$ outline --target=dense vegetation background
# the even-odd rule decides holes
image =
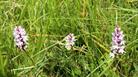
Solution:
[[[138,0],[0,0],[0,77],[101,77],[137,77],[138,75]],[[117,21],[124,33],[126,42],[125,54],[117,56],[116,58],[112,59],[109,56],[112,38],[112,32],[114,31],[116,20],[118,17]],[[20,50],[16,48],[13,39],[13,28],[17,25],[21,25],[25,28],[27,33],[29,37],[28,46],[26,52]],[[76,49],[70,50],[68,51],[64,46],[60,44],[65,36],[70,33],[74,33],[77,39],[75,46]]]

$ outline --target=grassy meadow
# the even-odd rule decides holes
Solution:
[[[137,77],[138,75],[138,0],[0,0],[0,77]],[[125,54],[119,55],[114,58],[110,58],[109,56],[112,38],[112,32],[114,32],[115,25],[116,23],[120,26],[125,36],[124,38],[126,42],[125,45]],[[28,46],[26,51],[22,51],[15,46],[13,35],[13,31],[14,27],[21,25],[26,30],[28,37]],[[70,50],[67,50],[64,45],[64,41],[63,40],[69,33],[73,33],[77,40],[76,40],[74,48]]]

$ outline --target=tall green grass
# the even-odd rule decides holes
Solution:
[[[101,77],[137,77],[138,73],[138,13],[138,0],[0,0],[0,77]],[[116,17],[118,18],[117,23],[119,24],[125,35],[126,45],[125,49],[126,53],[117,57],[113,59],[109,57],[111,42],[112,33],[114,29],[116,21]],[[16,48],[13,39],[12,33],[13,29],[17,25],[22,25],[26,30],[28,34],[29,38],[29,44],[26,53]],[[76,44],[77,50],[69,50],[71,51],[66,50],[64,46],[59,44],[62,40],[68,33],[74,33],[77,38]]]

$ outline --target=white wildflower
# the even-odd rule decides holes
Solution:
[[[65,48],[68,50],[70,50],[73,46],[74,45],[76,40],[74,34],[71,33],[69,34],[65,37]]]
[[[19,49],[24,50],[27,48],[27,43],[28,45],[27,40],[28,42],[28,37],[25,31],[25,29],[20,26],[16,26],[13,31],[14,41],[16,45]]]
[[[115,55],[122,54],[126,51],[124,51],[125,46],[125,42],[123,38],[124,38],[124,37],[123,33],[119,27],[120,26],[116,26],[114,33],[112,33],[112,44],[111,49],[112,53],[111,51],[110,56],[114,57]]]

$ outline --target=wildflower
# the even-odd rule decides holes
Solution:
[[[115,55],[122,54],[126,51],[124,51],[125,46],[125,42],[123,38],[124,38],[124,35],[119,26],[116,26],[114,33],[112,33],[112,44],[111,51],[113,52],[110,53],[110,57],[114,58]]]
[[[70,50],[75,43],[76,40],[74,34],[71,33],[69,34],[65,37],[65,48],[68,50]]]
[[[16,26],[13,31],[14,41],[17,47],[20,49],[25,51],[26,47],[27,49],[27,45],[28,43],[27,44],[28,38],[28,36],[26,34],[25,29],[20,26]]]

